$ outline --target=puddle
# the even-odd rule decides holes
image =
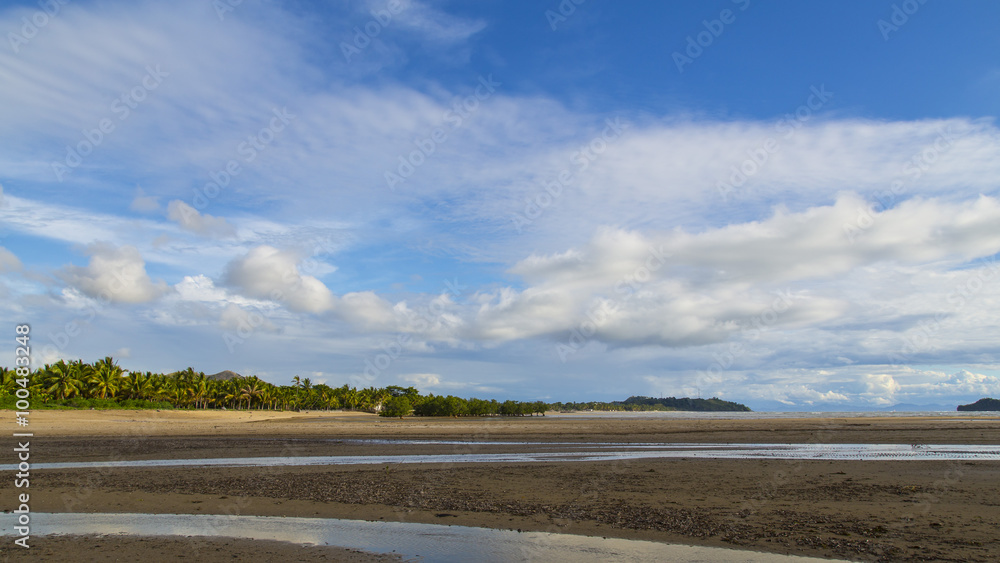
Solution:
[[[531,463],[554,462],[608,461],[635,459],[668,458],[811,460],[851,460],[872,461],[917,460],[965,461],[974,460],[1000,461],[1000,445],[916,445],[894,444],[622,444],[576,443],[565,447],[580,451],[395,455],[303,456],[104,461],[36,463],[32,469],[57,469],[195,466],[199,467],[218,466],[282,466],[455,463]],[[14,471],[15,464],[2,464],[0,471]],[[452,442],[426,441],[427,444],[456,444]],[[470,446],[479,444],[467,442]]]
[[[301,544],[329,545],[375,552],[400,554],[408,560],[430,563],[538,561],[555,562],[632,562],[809,563],[827,562],[831,560],[719,548],[536,532],[524,532],[459,526],[390,522],[374,522],[334,519],[211,515],[136,514],[32,513],[32,535],[67,534],[117,534],[151,536],[214,536],[283,541]],[[11,519],[3,519],[2,535],[13,536]]]

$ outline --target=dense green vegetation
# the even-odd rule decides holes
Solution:
[[[705,399],[677,398],[672,397],[664,398],[657,398],[638,396],[632,396],[624,401],[604,402],[586,402],[550,403],[550,410],[638,411],[750,411],[751,409],[742,404],[723,400],[716,398]]]
[[[312,383],[309,378],[294,377],[291,386],[276,386],[255,376],[214,379],[190,368],[170,374],[122,370],[112,357],[107,357],[91,364],[79,360],[71,362],[60,361],[34,370],[27,382],[32,409],[49,408],[139,409],[144,408],[307,410],[329,410],[342,409],[369,412],[396,417],[412,413],[421,416],[520,416],[545,412],[545,403],[498,402],[448,396],[422,395],[413,387],[357,388],[346,385],[335,387]],[[14,370],[0,367],[0,408],[15,409],[15,393],[20,386]]]
[[[974,403],[965,405],[959,405],[957,408],[958,411],[1000,411],[1000,400],[991,398],[982,398]]]
[[[472,398],[467,400],[452,396],[431,396],[414,406],[414,414],[420,416],[520,416],[542,414],[547,410],[548,406],[545,402],[521,402],[508,400],[502,402]]]
[[[25,383],[30,393],[31,408],[160,409],[187,409],[352,410],[376,413],[386,417],[419,416],[480,417],[503,416],[532,416],[553,410],[644,411],[682,410],[691,411],[750,411],[746,406],[717,399],[689,399],[633,397],[617,402],[559,403],[503,401],[447,396],[423,395],[413,387],[357,388],[346,385],[335,387],[312,383],[309,378],[294,377],[291,385],[277,386],[253,376],[244,377],[229,373],[233,377],[213,378],[191,368],[170,374],[123,370],[112,357],[107,357],[91,364],[79,360],[71,362],[60,361],[34,370],[27,381],[17,379],[15,371],[0,367],[0,408],[15,409],[15,392]]]

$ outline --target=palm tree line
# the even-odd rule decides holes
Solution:
[[[36,369],[31,376],[29,389],[33,404],[54,404],[68,406],[85,406],[99,399],[101,404],[112,402],[124,407],[151,407],[158,406],[193,409],[324,410],[342,409],[378,413],[388,404],[392,405],[392,417],[413,412],[418,415],[433,416],[516,416],[545,412],[545,403],[500,402],[452,397],[423,396],[413,387],[390,386],[383,388],[371,387],[360,389],[346,385],[334,388],[324,384],[313,384],[309,378],[293,377],[291,386],[274,385],[255,376],[239,376],[228,379],[213,379],[190,368],[170,374],[123,370],[112,357],[106,357],[91,364],[79,360],[68,362],[62,360]],[[14,370],[0,367],[0,398],[11,398],[18,387]]]

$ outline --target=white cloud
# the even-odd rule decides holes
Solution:
[[[371,291],[355,292],[344,294],[337,306],[337,312],[341,317],[366,330],[373,331],[391,331],[397,329],[397,321],[392,305]]]
[[[911,396],[958,396],[981,397],[995,397],[1000,395],[1000,377],[977,373],[965,369],[952,374],[937,371],[917,372],[917,376],[913,377],[911,382],[901,387],[903,392]]]
[[[136,188],[135,194],[133,200],[130,205],[130,210],[141,213],[149,213],[157,211],[160,209],[160,205],[156,197],[146,195],[142,188]]]
[[[173,200],[168,205],[167,211],[169,219],[176,222],[184,229],[204,236],[217,237],[228,237],[235,236],[236,229],[223,218],[201,213],[189,204],[179,200]]]
[[[454,43],[464,41],[486,27],[485,21],[457,17],[439,10],[423,2],[415,0],[400,0],[401,7],[400,12],[395,18],[399,25],[419,35],[426,40],[444,43]],[[368,4],[371,9],[378,10],[385,8],[385,4],[372,0]]]
[[[881,373],[873,373],[865,375],[865,394],[871,397],[878,402],[887,404],[891,404],[896,393],[900,391],[902,387],[891,374]]]
[[[267,245],[252,248],[246,255],[229,262],[222,281],[247,297],[269,300],[283,303],[292,311],[318,314],[332,312],[361,330],[368,332],[394,331],[398,328],[399,315],[391,304],[371,291],[346,293],[338,299],[317,277],[303,274],[299,267],[300,257],[296,252],[283,251]]]
[[[175,291],[180,299],[188,301],[196,301],[216,303],[224,303],[229,301],[229,297],[226,291],[222,288],[216,287],[211,279],[203,275],[197,275],[195,276],[185,276],[182,281],[174,286]]]
[[[827,367],[820,369],[767,369],[766,373],[751,371],[734,371],[715,381],[700,380],[701,388],[689,384],[677,385],[686,378],[666,376],[649,376],[645,378],[657,393],[680,396],[701,391],[704,397],[714,395],[746,403],[762,402],[783,404],[789,407],[817,407],[849,408],[853,407],[884,408],[903,403],[916,404],[940,404],[951,410],[958,404],[1000,394],[1000,377],[964,370],[952,374],[935,370],[917,369],[905,366],[863,365],[859,366]]]
[[[477,295],[476,329],[480,338],[507,340],[551,334],[592,324],[595,338],[625,345],[661,344],[675,347],[723,341],[772,306],[778,313],[770,329],[814,324],[834,319],[847,311],[848,302],[809,291],[815,282],[842,276],[858,269],[888,264],[948,268],[1000,251],[1000,202],[985,196],[962,204],[916,198],[879,213],[857,196],[844,194],[833,205],[812,207],[795,214],[778,208],[772,217],[691,234],[679,230],[659,235],[609,229],[602,230],[584,247],[546,256],[532,255],[509,269],[531,285],[520,291],[509,288]],[[870,219],[859,233],[845,234],[845,225],[854,225],[859,213]],[[776,303],[776,295],[788,295]]]
[[[87,254],[91,257],[87,267],[69,266],[65,267],[60,275],[64,281],[89,297],[115,303],[144,303],[152,301],[167,293],[169,289],[163,281],[153,282],[146,273],[144,260],[137,249],[133,246],[116,247],[107,243],[96,243],[87,247]]]
[[[400,380],[414,385],[421,389],[426,388],[435,388],[441,385],[441,378],[438,374],[422,373],[416,374],[407,374],[398,376]]]
[[[226,268],[223,281],[249,297],[272,300],[284,303],[292,310],[297,312],[320,313],[329,311],[334,307],[335,298],[328,288],[317,278],[301,274],[298,268],[299,257],[295,253],[279,250],[271,246],[263,245],[252,249],[245,255],[230,262]]]
[[[486,23],[448,14],[432,2],[411,1],[349,68],[337,55],[315,67],[318,28],[273,4],[244,3],[221,24],[208,3],[182,0],[167,5],[70,3],[21,54],[0,51],[0,169],[14,188],[41,186],[37,202],[0,191],[0,223],[20,238],[40,237],[53,247],[111,241],[85,268],[67,267],[61,307],[70,308],[114,284],[105,273],[115,261],[133,268],[146,286],[124,296],[139,303],[166,289],[146,276],[146,262],[177,286],[149,315],[163,324],[235,327],[264,306],[283,336],[296,327],[309,335],[309,350],[353,352],[397,331],[413,336],[407,352],[431,356],[439,342],[495,358],[531,350],[522,367],[528,373],[574,330],[593,327],[592,341],[574,357],[627,359],[639,368],[680,364],[679,371],[704,369],[736,343],[745,347],[725,373],[737,383],[742,369],[774,373],[786,390],[747,380],[748,390],[787,401],[903,401],[909,394],[993,389],[989,376],[911,375],[880,365],[909,340],[926,342],[909,356],[937,366],[994,358],[1000,296],[995,266],[969,262],[998,251],[1000,131],[991,120],[949,119],[881,121],[816,117],[786,136],[770,122],[639,115],[620,107],[627,130],[592,159],[580,160],[579,150],[599,137],[609,116],[587,113],[541,95],[516,95],[502,66],[496,66],[498,90],[454,128],[446,117],[455,102],[475,92],[479,78],[448,85],[353,79],[386,61],[408,62],[407,40],[429,45],[434,55],[466,50]],[[396,251],[453,260],[482,283],[457,299],[424,292],[395,303],[368,288],[386,286],[385,279],[421,281],[409,262],[366,281],[349,261],[340,272],[352,290],[338,299],[322,282],[335,267],[301,259],[318,254],[306,240],[335,237],[335,249],[362,244],[379,260]],[[116,127],[70,176],[73,190],[62,190],[50,168],[105,117]],[[387,190],[383,175],[438,126],[449,135],[395,193]],[[237,147],[271,122],[276,105],[298,116],[249,162]],[[148,66],[163,68],[164,81],[125,116],[111,109],[113,99],[141,84]],[[50,290],[26,274],[5,277],[5,313]],[[572,179],[519,233],[510,218],[545,198],[544,188],[566,170]],[[720,188],[768,137],[781,147],[737,186]],[[155,198],[136,188],[129,208],[143,214],[166,208],[168,219],[107,212],[108,193],[131,194],[138,176]],[[779,293],[795,301],[758,335],[745,330],[772,307]],[[35,270],[26,247],[15,248],[26,263],[0,248],[0,271]],[[359,16],[341,26],[346,34],[386,3],[373,0],[366,6],[329,9]],[[805,373],[834,365],[854,386],[840,389]],[[210,180],[219,185],[208,216],[192,207]],[[23,10],[0,11],[0,29],[16,29]],[[642,270],[652,248],[666,258],[656,272]],[[239,239],[227,220],[239,208]],[[509,264],[508,277],[495,277],[494,264]],[[794,378],[777,372],[803,368]],[[216,288],[212,276],[231,285]]]

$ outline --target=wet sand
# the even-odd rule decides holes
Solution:
[[[231,563],[235,561],[286,561],[309,562],[386,563],[402,561],[400,556],[369,553],[326,546],[305,546],[276,541],[197,537],[183,538],[161,537],[106,536],[48,536],[35,538],[29,553],[22,553],[7,547],[0,555],[4,561],[17,561],[24,560],[59,563],[70,561],[165,561],[190,560],[209,563]]]
[[[521,464],[455,464],[241,468],[147,468],[39,471],[32,480],[32,510],[40,512],[150,512],[219,514],[228,513],[426,522],[641,539],[867,561],[997,561],[1000,551],[1000,463],[983,461],[898,461],[894,462],[653,459],[628,461]],[[390,444],[352,440],[388,438],[550,442],[547,451],[559,451],[559,442],[678,442],[980,444],[1000,444],[1000,419],[937,417],[738,420],[690,420],[539,417],[508,420],[424,419],[388,420],[362,414],[225,412],[44,411],[32,414],[32,462],[305,455],[386,455],[412,453],[471,453],[500,451],[514,446],[454,444]],[[94,553],[93,540],[60,542],[79,561]]]

